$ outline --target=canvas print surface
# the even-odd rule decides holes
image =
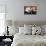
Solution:
[[[36,15],[37,13],[37,6],[24,6],[24,14]]]

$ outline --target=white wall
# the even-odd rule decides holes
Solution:
[[[0,0],[0,4],[6,4],[7,6],[7,11],[8,13],[6,17],[7,20],[11,20],[22,21],[46,21],[46,8],[45,10],[46,6],[46,0]],[[38,9],[37,15],[32,15],[28,16],[24,15],[24,6],[27,5],[32,5],[33,4],[37,5]]]

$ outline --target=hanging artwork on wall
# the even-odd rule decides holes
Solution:
[[[24,6],[24,14],[29,15],[36,15],[37,13],[37,6]]]

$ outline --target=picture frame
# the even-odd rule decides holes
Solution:
[[[37,6],[24,6],[24,14],[29,15],[36,15],[37,13]]]

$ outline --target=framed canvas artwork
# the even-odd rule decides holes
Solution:
[[[24,14],[29,15],[36,15],[37,13],[37,6],[24,6]]]

